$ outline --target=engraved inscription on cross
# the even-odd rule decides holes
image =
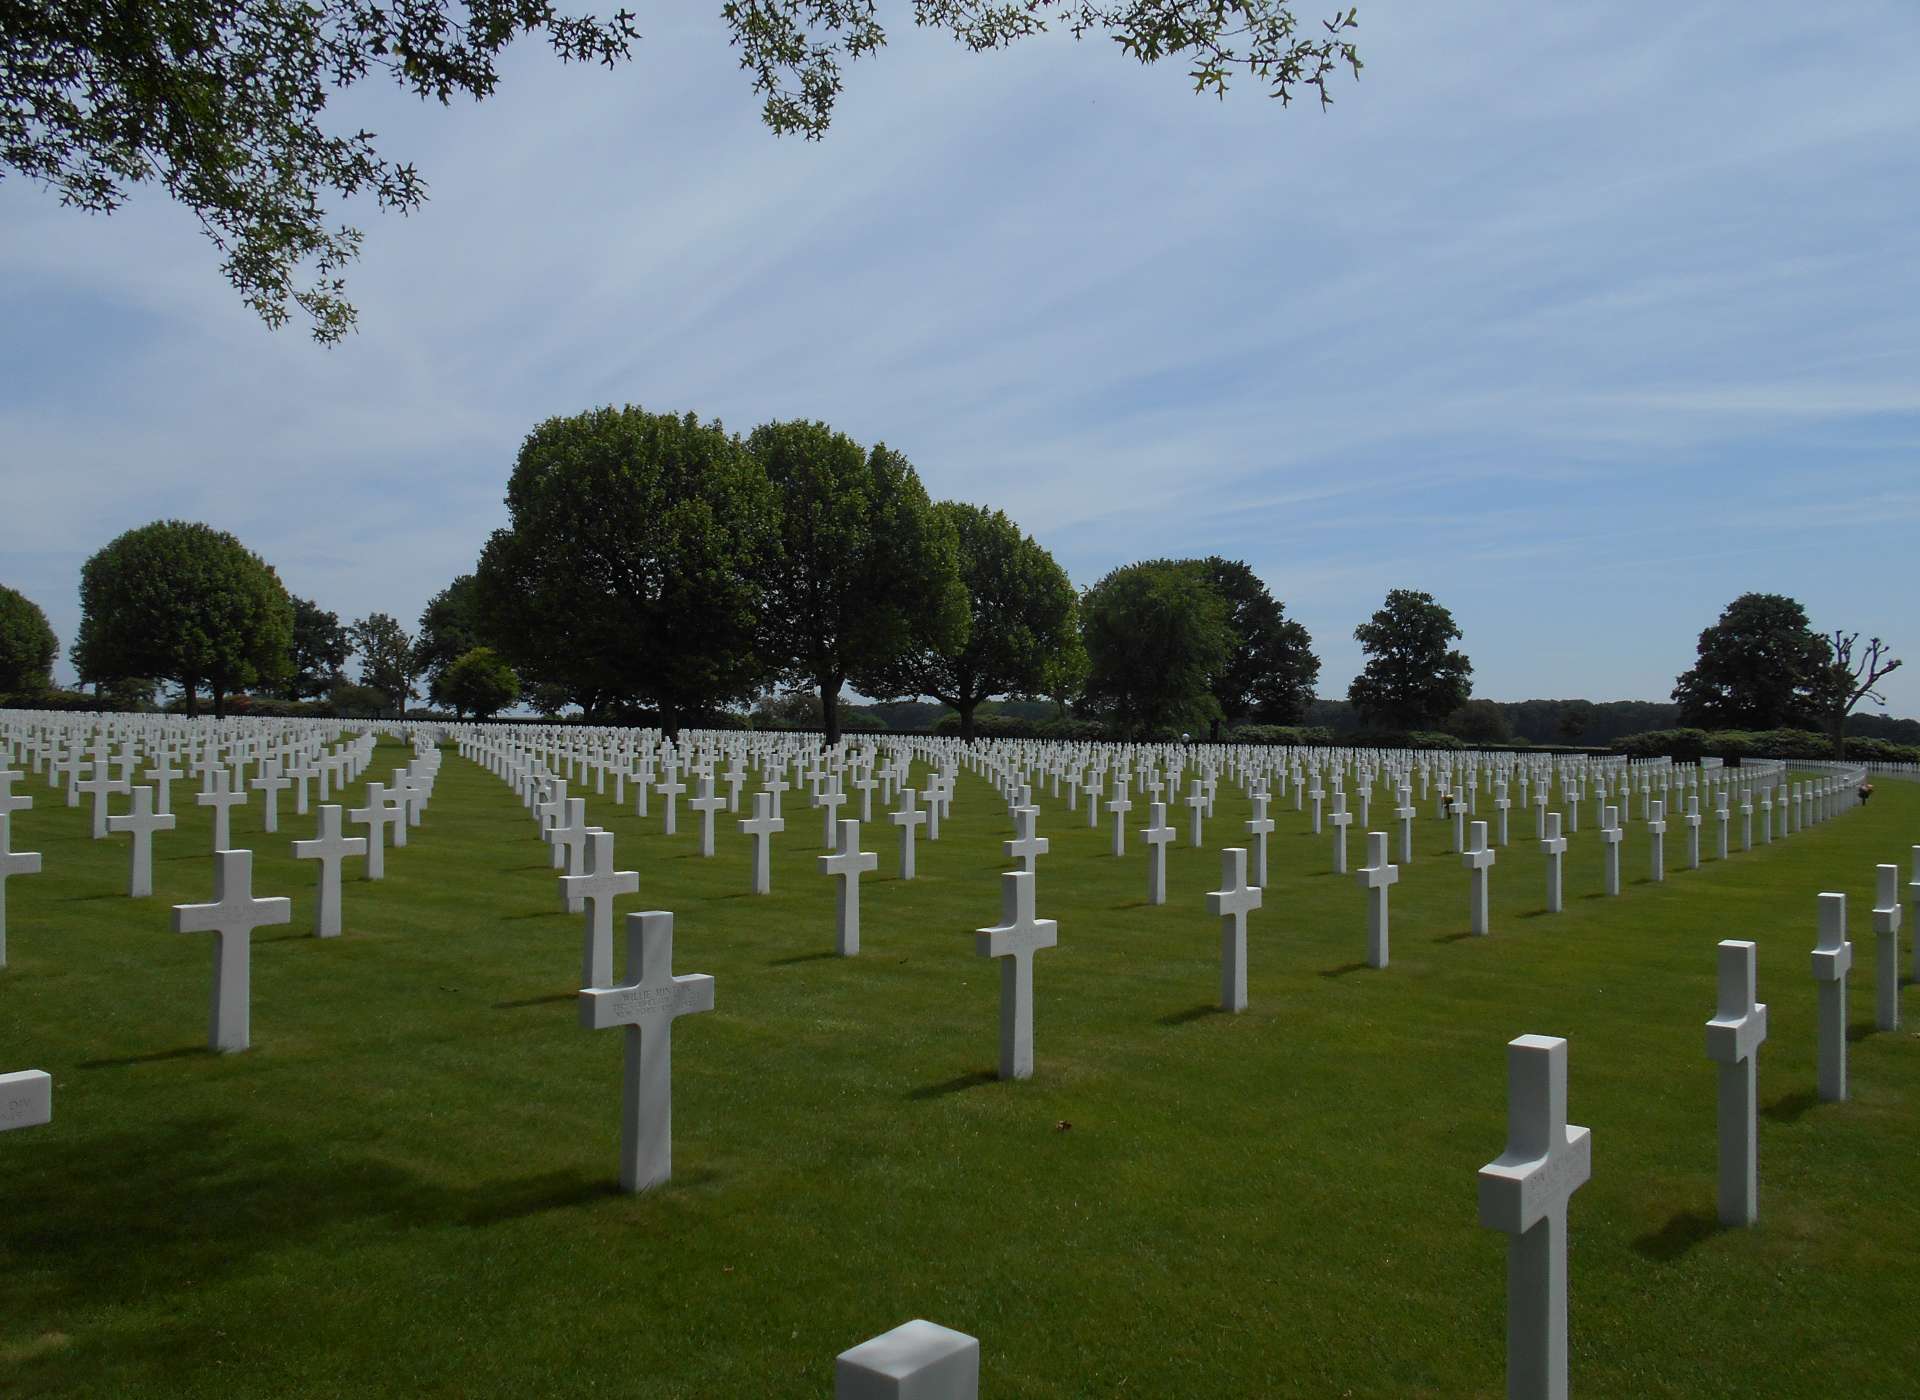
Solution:
[[[627,986],[590,986],[580,991],[580,1023],[587,1029],[625,1027],[620,1180],[623,1191],[640,1192],[668,1181],[672,1172],[671,1085],[672,1022],[680,1016],[711,1011],[716,1003],[714,978],[705,974],[673,975],[673,915],[662,910],[627,915]]]

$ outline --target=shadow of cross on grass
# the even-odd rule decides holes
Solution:
[[[1632,1248],[1642,1256],[1660,1262],[1670,1262],[1683,1256],[1697,1245],[1726,1228],[1713,1215],[1697,1210],[1683,1210],[1674,1214],[1659,1230],[1645,1234],[1632,1241]]]
[[[231,1117],[204,1115],[136,1133],[43,1140],[36,1151],[9,1164],[7,1250],[46,1297],[59,1297],[66,1308],[145,1305],[190,1278],[204,1284],[252,1269],[254,1257],[309,1243],[341,1227],[380,1217],[411,1227],[455,1226],[477,1228],[602,1200],[624,1200],[614,1176],[567,1170],[454,1186],[439,1185],[392,1163],[348,1155],[262,1154],[246,1125]],[[700,1185],[696,1175],[675,1185]]]

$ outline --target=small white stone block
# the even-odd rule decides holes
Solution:
[[[915,1319],[840,1354],[835,1364],[835,1400],[977,1400],[979,1384],[979,1340],[926,1320]]]
[[[0,1075],[0,1131],[46,1125],[52,1120],[52,1084],[50,1076],[45,1071],[27,1070]]]

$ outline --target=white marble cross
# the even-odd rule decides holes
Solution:
[[[590,828],[586,814],[584,798],[570,797],[564,801],[565,817],[547,833],[552,846],[554,866],[563,870],[566,875],[578,875],[584,872],[584,862],[586,835]],[[568,912],[579,912],[578,906],[571,906]]]
[[[618,1026],[626,1028],[620,1166],[621,1188],[632,1194],[669,1181],[672,1162],[671,1075],[672,1023],[679,1016],[712,1011],[715,1003],[715,983],[710,974],[673,975],[673,914],[661,910],[627,915],[627,986],[590,986],[580,991],[581,1025],[590,1030]]]
[[[700,855],[709,859],[715,855],[715,814],[726,807],[726,799],[715,794],[712,776],[702,776],[700,780],[700,794],[688,801],[688,807],[701,815]]]
[[[1610,805],[1604,808],[1601,829],[1599,834],[1603,844],[1604,876],[1604,893],[1614,897],[1621,893],[1621,844],[1624,834],[1619,822],[1618,808]]]
[[[110,796],[125,794],[130,790],[130,783],[123,778],[113,778],[107,760],[99,759],[92,764],[92,777],[74,784],[75,789],[92,797],[92,835],[95,840],[105,839],[109,831],[107,824]]]
[[[836,948],[838,955],[844,957],[857,955],[860,949],[860,919],[859,876],[877,869],[877,853],[859,851],[859,822],[854,819],[844,819],[840,822],[838,847],[835,854],[816,857],[819,873],[840,878],[837,903]]]
[[[366,844],[364,878],[371,881],[384,879],[385,827],[392,813],[386,803],[383,786],[376,781],[367,783],[365,795],[366,807],[347,811],[346,815],[354,824],[365,825],[369,828]]]
[[[1664,801],[1655,800],[1650,803],[1650,810],[1644,825],[1649,836],[1650,878],[1655,883],[1664,882],[1664,837],[1667,827]]]
[[[1907,902],[1911,907],[1911,916],[1914,929],[1911,974],[1915,981],[1920,982],[1920,844],[1910,847],[1911,870],[1912,876],[1906,887]],[[5,841],[0,839],[0,853],[4,853]],[[4,933],[4,920],[0,917],[0,933]],[[0,831],[4,830],[4,823],[0,821]],[[0,916],[5,912],[0,904]],[[4,959],[0,956],[0,965],[4,965]]]
[[[1367,893],[1367,965],[1376,969],[1388,967],[1390,954],[1389,913],[1389,888],[1399,880],[1399,867],[1389,863],[1389,834],[1382,832],[1368,832],[1368,864],[1357,871],[1357,882]]]
[[[1477,935],[1489,934],[1489,869],[1496,862],[1497,854],[1488,844],[1488,827],[1485,821],[1472,822],[1470,845],[1461,855],[1461,864],[1470,872],[1470,933]]]
[[[196,805],[214,808],[214,850],[218,852],[230,849],[230,810],[236,806],[244,806],[248,798],[244,790],[231,788],[228,771],[224,766],[215,766],[209,774],[211,789],[195,794]]]
[[[677,834],[677,817],[678,797],[687,791],[686,785],[679,780],[675,771],[669,768],[663,781],[655,785],[654,791],[667,799],[663,815],[663,833],[670,836]]]
[[[1697,870],[1700,866],[1700,845],[1701,827],[1703,819],[1699,807],[1699,800],[1697,796],[1688,796],[1688,808],[1683,818],[1687,831],[1687,857],[1689,870]]]
[[[1125,844],[1125,819],[1133,804],[1129,796],[1129,788],[1123,775],[1116,774],[1113,780],[1113,795],[1105,804],[1113,819],[1112,842],[1112,855],[1117,858],[1124,856]]]
[[[614,870],[614,834],[598,828],[589,828],[585,836],[584,873],[559,877],[563,904],[569,912],[586,912],[581,979],[587,987],[607,987],[613,984],[613,902],[617,896],[637,894],[639,886],[638,872]]]
[[[1398,805],[1394,812],[1400,831],[1400,863],[1407,866],[1413,862],[1413,824],[1416,813],[1409,786],[1403,785],[1398,789]]]
[[[1238,1013],[1248,1005],[1247,980],[1247,914],[1262,905],[1262,888],[1247,884],[1247,851],[1241,847],[1222,850],[1222,890],[1206,894],[1207,912],[1221,919],[1221,1009]]]
[[[812,804],[822,809],[824,822],[822,843],[825,850],[830,853],[836,852],[838,810],[847,801],[837,782],[815,796]]]
[[[1898,867],[1892,864],[1878,864],[1876,868],[1876,895],[1871,917],[1877,946],[1876,989],[1876,1029],[1884,1031],[1897,1030],[1900,1023],[1899,944],[1902,911],[1898,890]]]
[[[0,836],[0,969],[7,966],[7,911],[6,886],[10,876],[42,873],[42,857],[40,852],[19,852],[10,849],[12,811],[31,807],[31,797],[11,795],[7,790],[11,780],[20,776],[17,772],[0,772]]]
[[[976,953],[983,957],[1001,959],[999,1078],[1024,1080],[1033,1074],[1032,961],[1036,951],[1057,946],[1057,921],[1034,918],[1035,876],[1025,871],[1003,873],[1002,924],[976,931]]]
[[[1448,804],[1448,810],[1452,823],[1453,852],[1465,854],[1466,848],[1466,828],[1467,806],[1456,791]]]
[[[1316,775],[1314,785],[1308,794],[1313,804],[1312,811],[1312,833],[1319,836],[1323,831],[1323,812],[1322,805],[1326,794],[1321,786],[1318,775]]]
[[[1184,801],[1191,811],[1190,830],[1190,844],[1197,848],[1203,844],[1204,835],[1203,822],[1209,803],[1204,791],[1202,781],[1196,778],[1192,782],[1189,796]]]
[[[754,795],[755,815],[749,819],[742,819],[737,822],[739,829],[753,839],[752,877],[750,887],[751,894],[762,895],[770,893],[770,848],[771,836],[784,831],[784,819],[773,815],[773,793],[763,790]]]
[[[1567,1042],[1561,1038],[1525,1034],[1508,1043],[1508,1135],[1506,1151],[1478,1171],[1478,1204],[1480,1225],[1509,1234],[1507,1343],[1508,1395],[1533,1400],[1567,1400],[1568,1382],[1566,1212],[1571,1194],[1591,1178],[1591,1136],[1589,1128],[1567,1124]]]
[[[222,1052],[246,1050],[250,1043],[250,950],[253,929],[291,922],[291,899],[284,897],[255,899],[251,891],[253,851],[249,850],[223,850],[215,853],[215,897],[213,903],[172,906],[172,931],[176,933],[212,932],[216,935],[209,1029],[209,1047]]]
[[[250,786],[263,792],[263,830],[268,833],[277,833],[278,793],[291,785],[289,780],[283,776],[278,760],[263,764],[260,775],[251,780]]]
[[[1333,793],[1333,809],[1329,820],[1334,829],[1332,872],[1337,875],[1347,874],[1348,862],[1347,842],[1349,828],[1353,821],[1353,814],[1346,809],[1346,793],[1337,787]]]
[[[1015,808],[1013,814],[1017,838],[1003,842],[1003,854],[1006,858],[1019,860],[1025,873],[1032,875],[1037,872],[1037,856],[1048,853],[1050,846],[1049,839],[1036,834],[1037,819],[1040,813],[1039,807],[1029,805]]]
[[[1546,862],[1547,911],[1551,913],[1563,912],[1563,873],[1564,857],[1568,847],[1568,840],[1561,832],[1561,813],[1547,813],[1545,828],[1547,834],[1540,843]]]
[[[1276,823],[1268,813],[1269,796],[1263,791],[1254,793],[1251,799],[1252,817],[1245,824],[1252,841],[1250,847],[1250,880],[1254,885],[1264,888],[1267,882],[1268,837],[1276,830]]]
[[[144,785],[132,788],[132,809],[129,813],[108,817],[108,830],[113,833],[130,833],[132,838],[129,898],[142,898],[153,894],[152,870],[152,839],[154,831],[173,831],[177,822],[173,814],[156,812],[153,807],[153,788]]]
[[[1817,984],[1818,1012],[1818,1097],[1824,1102],[1841,1102],[1847,1098],[1847,977],[1852,961],[1852,944],[1846,940],[1846,896],[1842,893],[1822,893],[1817,896],[1819,916],[1817,945],[1812,954],[1812,971]]]
[[[322,804],[319,808],[319,829],[315,839],[294,841],[292,848],[294,858],[320,861],[320,872],[317,880],[314,936],[332,937],[340,935],[342,924],[341,863],[344,858],[368,855],[369,843],[365,837],[347,837],[342,834],[342,806],[335,804]]]
[[[1166,903],[1167,844],[1173,840],[1175,831],[1165,822],[1165,803],[1153,802],[1149,808],[1151,827],[1142,830],[1141,837],[1148,845],[1148,903],[1161,906]]]
[[[1741,1227],[1757,1220],[1757,1119],[1756,1074],[1758,1046],[1767,1039],[1767,1006],[1755,1001],[1757,944],[1749,941],[1722,940],[1718,945],[1716,1016],[1706,1023],[1707,1056],[1720,1065],[1717,1104],[1718,1154],[1718,1218],[1722,1224]]]
[[[1496,781],[1494,785],[1494,806],[1496,814],[1495,827],[1495,844],[1503,847],[1509,844],[1509,812],[1512,805],[1506,781]]]
[[[171,782],[185,775],[182,770],[172,765],[176,756],[172,751],[163,749],[159,752],[145,774],[146,780],[156,788],[155,810],[161,813],[171,813],[170,794]]]
[[[899,806],[888,814],[888,821],[899,829],[899,878],[904,881],[916,879],[916,839],[918,828],[927,822],[929,813],[917,807],[917,794],[911,786],[902,785],[899,792]]]

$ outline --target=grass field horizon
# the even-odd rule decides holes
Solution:
[[[212,898],[211,816],[175,783],[179,829],[155,838],[155,897],[126,900],[127,838],[92,841],[87,816],[31,774],[11,845],[44,853],[45,873],[9,880],[0,1071],[40,1067],[55,1077],[54,1123],[0,1138],[0,1392],[10,1395],[826,1396],[837,1352],[917,1315],[980,1337],[983,1396],[1503,1394],[1506,1239],[1476,1225],[1474,1173],[1505,1144],[1505,1042],[1525,1032],[1569,1038],[1569,1119],[1593,1129],[1594,1175],[1570,1206],[1571,1384],[1581,1394],[1822,1396],[1883,1391],[1920,1369],[1920,1282],[1905,1255],[1920,1219],[1906,1176],[1920,1142],[1920,1013],[1895,1033],[1873,1032],[1873,866],[1908,861],[1920,831],[1920,785],[1884,781],[1867,808],[1741,854],[1684,867],[1684,830],[1670,823],[1665,884],[1648,884],[1645,830],[1629,825],[1622,897],[1603,898],[1591,800],[1568,844],[1565,914],[1544,914],[1544,862],[1522,811],[1492,873],[1492,936],[1467,935],[1467,877],[1428,801],[1392,903],[1393,966],[1365,968],[1365,899],[1288,798],[1277,802],[1264,907],[1249,918],[1249,1010],[1217,1012],[1219,931],[1202,898],[1218,886],[1220,848],[1245,844],[1246,798],[1227,780],[1198,850],[1175,813],[1166,907],[1145,904],[1144,802],[1130,812],[1127,856],[1043,791],[1037,913],[1059,921],[1059,945],[1035,958],[1035,1078],[995,1079],[999,979],[971,935],[999,918],[1006,807],[988,782],[964,771],[940,841],[918,843],[918,880],[898,882],[893,827],[862,825],[880,870],[862,883],[862,955],[833,957],[833,881],[818,875],[822,819],[789,792],[769,897],[747,894],[749,843],[724,813],[712,861],[683,803],[679,835],[575,784],[641,888],[617,909],[675,912],[674,970],[716,976],[716,1011],[675,1023],[673,1182],[637,1198],[617,1193],[621,1037],[578,1027],[581,916],[563,913],[546,845],[508,787],[447,747],[432,804],[379,883],[346,880],[343,938],[310,938],[315,867],[289,854],[314,825],[283,800],[280,834],[262,835],[259,799],[234,817],[234,843],[255,849],[255,895],[292,895],[293,922],[255,937],[251,1052],[221,1057],[204,1050],[211,936],[169,933],[168,906]],[[1714,1067],[1703,1050],[1720,938],[1754,938],[1771,1033],[1759,1056],[1761,1223],[1735,1231],[1714,1224]],[[1817,892],[1849,895],[1851,1101],[1816,1103],[1812,949]],[[381,781],[410,751],[385,739],[365,776]]]

